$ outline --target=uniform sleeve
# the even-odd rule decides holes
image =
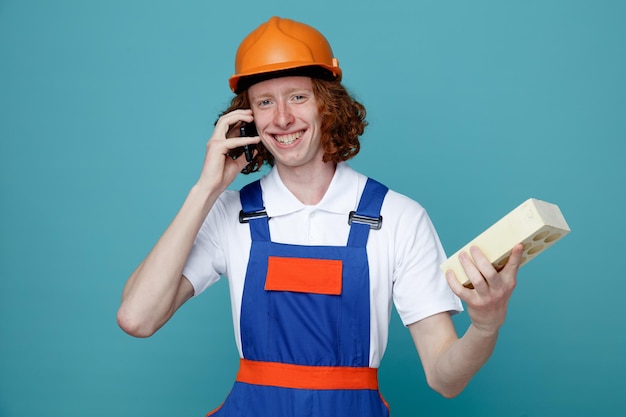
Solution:
[[[225,270],[225,258],[223,244],[223,238],[226,218],[224,217],[227,210],[224,203],[226,197],[224,193],[216,202],[204,221],[196,237],[191,251],[183,271],[183,275],[189,280],[194,289],[194,296],[197,296],[210,286],[217,282]]]
[[[401,213],[396,244],[397,251],[394,268],[393,287],[393,300],[403,324],[407,326],[422,319],[438,313],[445,312],[457,313],[463,310],[461,301],[451,290],[439,266],[447,258],[436,231],[426,211],[418,204],[414,202]]]

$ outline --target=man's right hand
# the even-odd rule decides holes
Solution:
[[[241,158],[234,159],[229,156],[229,152],[238,147],[246,145],[256,144],[260,142],[260,136],[246,137],[239,137],[238,133],[240,124],[243,122],[249,123],[253,121],[252,111],[248,109],[242,109],[233,111],[224,115],[218,119],[213,133],[206,146],[206,153],[204,162],[199,180],[198,185],[221,193],[231,184],[247,163],[245,158]]]

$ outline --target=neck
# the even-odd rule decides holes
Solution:
[[[307,205],[315,205],[321,201],[329,187],[336,169],[336,163],[329,162],[319,165],[314,170],[309,167],[300,169],[296,167],[288,167],[277,165],[278,172],[282,181],[289,190],[298,200]]]

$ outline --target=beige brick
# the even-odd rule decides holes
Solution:
[[[497,270],[501,270],[506,263],[514,246],[519,243],[524,243],[524,250],[522,260],[522,265],[528,262],[571,231],[557,205],[540,200],[530,198],[502,218],[447,259],[441,266],[441,271],[453,270],[458,280],[466,287],[473,288],[457,256],[463,251],[468,252],[471,246],[477,246]]]

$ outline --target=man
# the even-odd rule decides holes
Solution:
[[[507,265],[498,273],[476,247],[460,257],[474,288],[462,287],[451,272],[444,276],[438,269],[445,256],[429,218],[421,205],[352,170],[345,162],[359,152],[358,138],[365,126],[365,109],[348,94],[341,84],[342,72],[325,37],[311,26],[275,16],[251,33],[238,48],[235,74],[229,82],[236,95],[230,108],[219,118],[208,144],[201,174],[170,226],[126,283],[118,316],[120,326],[135,337],[148,337],[160,328],[184,302],[203,291],[223,275],[229,280],[236,340],[241,359],[237,381],[225,403],[211,414],[217,416],[389,416],[388,407],[378,392],[377,371],[385,349],[392,300],[410,331],[430,386],[447,398],[459,394],[492,353],[515,283],[523,246],[516,246]],[[225,190],[241,171],[256,171],[265,161],[273,167],[269,174],[238,191]],[[465,301],[471,324],[461,339],[456,334],[450,315],[463,309],[460,300]],[[259,135],[238,137],[239,127],[253,122]],[[242,156],[233,157],[242,146],[256,147],[250,162]]]

